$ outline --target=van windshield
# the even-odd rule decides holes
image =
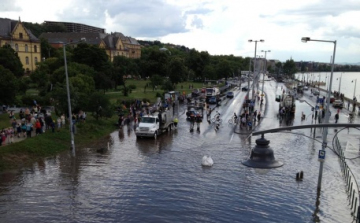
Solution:
[[[142,117],[141,122],[144,123],[155,123],[155,118],[151,117]]]
[[[206,88],[206,92],[209,93],[213,93],[213,89],[212,88],[208,88],[207,90]]]

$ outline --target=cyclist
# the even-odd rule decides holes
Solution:
[[[215,116],[215,131],[218,131],[220,126],[221,119],[220,118],[220,112],[219,114],[216,110],[217,114]]]
[[[220,121],[220,114],[217,110],[215,116],[215,121]]]
[[[235,112],[234,113],[233,120],[236,125],[237,121],[238,118]]]

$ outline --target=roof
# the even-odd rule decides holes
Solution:
[[[0,36],[7,37],[11,37],[10,34],[15,27],[17,23],[17,21],[5,18],[4,20],[4,18],[0,18]]]
[[[86,39],[86,43],[90,44],[99,45],[104,38],[105,38],[107,34],[99,33],[42,33],[39,38],[44,38],[48,40],[49,43],[68,43],[81,41],[84,37]]]
[[[13,20],[6,18],[0,18],[0,36],[8,38],[12,37],[11,36],[11,34],[16,26],[19,22],[20,21]],[[25,29],[25,30],[29,36],[30,40],[36,41],[40,40],[34,36],[30,30],[24,27]]]

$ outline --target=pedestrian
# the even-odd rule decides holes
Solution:
[[[178,121],[179,121],[177,117],[175,117],[173,121],[174,123],[174,127],[177,128]]]
[[[337,123],[339,118],[339,114],[337,112],[335,115],[335,123]]]
[[[261,117],[261,113],[259,112],[257,116],[258,122],[259,122]]]
[[[202,120],[202,119],[199,113],[198,113],[196,117],[197,129],[198,132],[200,132],[200,124]]]
[[[195,120],[195,115],[192,113],[190,116],[190,132],[193,132],[194,128]]]
[[[65,116],[63,113],[60,118],[61,118],[61,124],[63,128],[65,125]]]
[[[37,119],[35,123],[35,129],[36,133],[35,131],[36,135],[41,134],[41,124],[39,119]]]

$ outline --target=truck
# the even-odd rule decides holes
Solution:
[[[211,97],[215,97],[218,101],[220,98],[220,91],[218,87],[208,87],[207,86],[205,95],[206,97],[206,102],[208,102]]]
[[[289,94],[285,95],[284,93],[283,98],[279,105],[279,110],[283,108],[285,108],[286,113],[291,115],[293,117],[295,113],[296,106],[295,101],[295,97],[293,95]]]
[[[137,138],[142,137],[152,137],[155,139],[161,134],[164,132],[171,131],[172,127],[174,123],[174,110],[173,106],[163,107],[164,106],[160,107],[154,112],[148,115],[144,115],[141,119],[138,126],[135,130],[135,133]]]

